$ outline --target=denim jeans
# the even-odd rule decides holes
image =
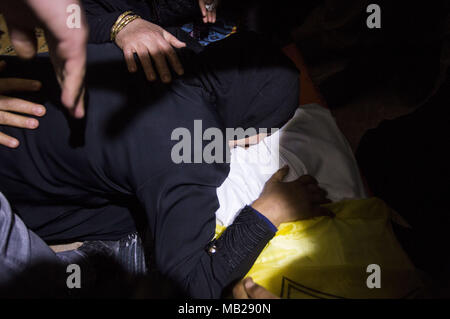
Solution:
[[[56,253],[38,236],[26,226],[19,216],[13,213],[7,199],[0,192],[0,297],[6,298],[23,297],[39,298],[46,297],[56,298],[79,297],[102,297],[104,291],[108,291],[110,296],[123,296],[126,291],[130,293],[133,286],[130,282],[138,276],[144,276],[147,270],[142,242],[137,234],[132,234],[118,241],[100,241],[86,242],[78,250]],[[79,266],[81,288],[68,286],[67,282],[74,271],[67,267],[73,263]],[[105,283],[111,283],[115,286],[99,289],[94,285]],[[111,289],[118,291],[115,294]]]
[[[13,213],[7,200],[0,192],[0,296],[5,297],[19,297],[24,296],[25,292],[29,297],[48,296],[56,296],[59,289],[62,285],[60,281],[66,276],[64,265],[57,256],[45,242],[29,229],[17,215]]]

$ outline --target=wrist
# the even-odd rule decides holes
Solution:
[[[282,222],[277,214],[275,213],[276,211],[272,204],[265,200],[261,199],[256,199],[250,206],[268,219],[277,229]]]
[[[118,17],[118,18],[114,24],[111,29],[110,38],[112,42],[115,42],[118,35],[126,26],[135,20],[141,18],[140,16],[135,14],[131,11],[126,11]]]

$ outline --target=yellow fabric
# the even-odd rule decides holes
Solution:
[[[336,214],[336,218],[324,217],[282,224],[275,236],[264,249],[247,275],[253,278],[255,282],[282,298],[401,298],[417,296],[421,291],[422,285],[414,267],[393,234],[390,223],[391,209],[381,200],[372,197],[371,199],[351,200],[325,205]],[[367,273],[367,267],[373,263],[381,267],[381,288],[369,289],[365,281],[373,272]],[[218,225],[216,231],[218,237],[225,228]]]

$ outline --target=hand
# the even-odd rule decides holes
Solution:
[[[320,188],[316,179],[308,175],[304,175],[292,182],[282,182],[289,170],[289,166],[285,166],[276,172],[266,183],[261,195],[251,206],[265,216],[277,227],[282,223],[307,219],[319,216],[335,216],[332,212],[319,205],[331,202],[326,197],[326,191]]]
[[[16,91],[38,91],[41,87],[41,83],[38,81],[14,78],[0,78],[0,125],[5,125],[23,128],[34,129],[38,127],[39,123],[36,119],[14,114],[15,113],[20,113],[38,116],[42,116],[45,114],[46,110],[44,106],[16,98],[8,97],[1,94]],[[0,144],[11,148],[15,148],[19,146],[19,140],[0,132]],[[2,60],[0,63],[0,72],[6,65]]]
[[[67,24],[68,14],[66,10],[70,4],[79,5],[79,0],[1,0],[0,9],[6,20],[12,44],[17,54],[24,58],[31,58],[36,54],[37,45],[34,28],[40,26],[45,29],[49,50],[58,80],[62,89],[61,101],[76,118],[82,118],[84,114],[83,86],[86,62],[86,47],[88,32],[84,14],[81,8],[80,13],[80,28],[69,28]]]
[[[204,23],[215,23],[217,14],[216,13],[217,6],[219,1],[217,0],[199,0],[199,4],[201,11]],[[213,5],[213,9],[209,12],[206,8],[206,5]]]
[[[250,277],[249,277],[243,280],[242,280],[236,284],[233,288],[232,293],[234,299],[281,299],[264,288],[256,284]]]
[[[152,65],[151,57],[152,58],[162,82],[169,83],[172,79],[171,73],[167,64],[167,60],[178,75],[182,75],[184,72],[182,65],[173,47],[178,48],[186,47],[186,44],[180,41],[175,37],[157,25],[142,19],[136,19],[130,23],[117,34],[116,39],[116,43],[123,51],[129,72],[137,72],[137,66],[133,56],[135,52],[138,56],[146,76],[149,81],[154,81],[157,77]]]

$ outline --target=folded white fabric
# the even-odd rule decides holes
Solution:
[[[258,198],[266,181],[281,167],[287,164],[291,168],[285,181],[291,181],[305,174],[313,175],[318,181],[320,186],[328,191],[328,198],[334,202],[346,199],[365,198],[366,194],[359,171],[351,149],[347,141],[337,126],[335,121],[329,110],[317,104],[301,105],[291,120],[282,128],[256,145],[251,146],[246,149],[238,147],[231,150],[230,174],[217,191],[220,207],[216,213],[218,223],[224,226],[228,226],[232,223],[242,207],[251,203]]]

